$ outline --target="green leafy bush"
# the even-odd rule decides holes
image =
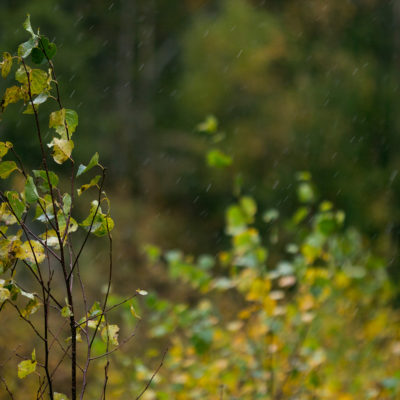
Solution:
[[[162,338],[167,338],[171,347],[156,387],[147,393],[147,399],[318,399],[396,399],[400,394],[400,366],[398,360],[400,349],[397,311],[392,308],[394,291],[387,274],[384,261],[372,254],[365,239],[356,229],[345,225],[345,213],[328,201],[319,201],[308,171],[297,174],[297,192],[300,206],[289,220],[281,220],[277,209],[259,210],[255,198],[239,193],[235,202],[227,207],[225,233],[230,239],[230,246],[218,254],[216,262],[213,255],[191,256],[177,250],[162,252],[154,246],[145,248],[152,263],[164,265],[175,288],[185,285],[190,293],[191,303],[162,299],[151,293],[147,299],[151,323],[150,336],[158,346]],[[140,362],[136,378],[147,379],[152,370]]]

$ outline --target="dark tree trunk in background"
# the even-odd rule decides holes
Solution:
[[[139,164],[137,174],[139,181],[140,189],[146,191],[151,183],[152,167],[154,162],[153,147],[154,127],[153,103],[155,82],[156,78],[155,73],[154,57],[155,51],[155,5],[153,0],[140,0],[138,7],[139,12],[138,17],[137,50],[136,79],[134,99],[137,118],[136,123],[136,133],[134,139],[134,144],[138,152],[139,157],[137,159]]]
[[[393,57],[394,55],[395,64],[399,69],[400,67],[400,0],[393,0],[393,16],[394,38],[394,46],[393,53],[394,51]]]
[[[133,83],[135,52],[135,22],[136,0],[120,0],[119,29],[119,33],[117,41],[117,49],[116,82],[115,92],[117,109],[117,129],[115,133],[115,146],[117,147],[114,153],[119,155],[115,159],[115,170],[119,175],[127,172],[131,158],[138,152],[133,147],[133,137],[135,130],[135,117],[133,111]]]
[[[137,189],[141,190],[151,167],[151,139],[154,122],[151,104],[153,99],[155,74],[154,59],[155,35],[155,3],[151,0],[120,0],[120,24],[119,28],[116,76],[117,80],[115,94],[117,99],[118,129],[115,142],[117,147],[115,154],[117,154],[116,165],[119,174],[130,176]]]

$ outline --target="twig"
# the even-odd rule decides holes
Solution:
[[[117,346],[111,350],[98,356],[91,357],[90,360],[91,361],[97,360],[102,358],[108,356],[118,350],[127,343],[136,335],[136,331],[138,327],[139,324],[138,323],[135,330]]]
[[[148,389],[150,386],[153,380],[163,365],[164,361],[165,358],[168,351],[168,347],[164,352],[160,363],[156,370],[154,372],[150,379],[142,391],[135,400],[139,400]]]
[[[87,375],[88,371],[91,361],[91,353],[94,340],[98,332],[102,319],[103,315],[105,315],[105,311],[111,287],[112,276],[113,266],[113,249],[112,236],[111,236],[108,224],[108,219],[106,219],[107,232],[109,240],[109,272],[107,290],[105,296],[101,313],[99,317],[98,323],[96,325],[95,330],[91,339],[89,339],[88,328],[88,323],[86,318],[87,355],[86,362],[83,374],[83,382],[82,386],[80,399],[82,400],[86,389],[87,381]],[[100,202],[102,190],[105,178],[105,169],[103,169],[103,175],[101,184],[99,189],[98,204],[87,234],[80,250],[76,258],[75,263],[71,269],[71,273],[78,262],[79,256],[85,244],[89,234],[91,231],[94,221],[96,215],[100,206]],[[107,362],[107,367],[105,371],[106,375],[106,380],[104,386],[104,398],[108,379],[108,360]],[[107,329],[107,349],[106,353],[108,353],[108,347],[109,343],[108,334],[108,327]]]
[[[12,400],[14,400],[14,397],[6,382],[6,380],[2,377],[0,377],[0,379],[5,387],[6,390],[9,396]]]
[[[106,343],[106,348],[107,360],[104,369],[104,381],[102,393],[101,400],[106,400],[106,392],[108,380],[108,371],[110,363],[109,360],[109,344],[110,340],[109,335],[109,329],[107,317],[105,317],[106,329],[107,340]]]
[[[87,323],[88,321],[96,319],[104,315],[105,315],[112,310],[126,303],[132,299],[138,296],[136,292],[135,294],[114,305],[112,306],[111,306],[103,312],[99,314],[94,315],[87,318],[82,322],[81,323],[77,323],[76,326],[77,328]]]
[[[45,339],[40,333],[30,320],[24,316],[22,314],[18,306],[10,301],[9,300],[5,300],[14,307],[17,311],[21,319],[22,319],[30,325],[33,330],[38,337],[44,342],[45,342]]]
[[[106,169],[102,169],[102,179],[99,190],[98,203],[94,214],[91,223],[79,250],[67,278],[69,280],[78,262],[84,248],[92,230],[94,222],[100,207],[101,194],[105,179],[106,173]]]

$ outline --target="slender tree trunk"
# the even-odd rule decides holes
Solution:
[[[138,7],[140,11],[140,18],[138,24],[137,68],[137,75],[135,97],[135,106],[137,118],[136,133],[134,140],[134,144],[140,151],[137,159],[138,165],[138,178],[139,184],[142,190],[147,190],[151,185],[153,172],[154,158],[154,117],[153,112],[154,90],[156,77],[155,68],[155,18],[156,6],[154,0],[140,0]]]
[[[119,33],[117,43],[117,60],[116,71],[117,81],[115,91],[118,121],[115,141],[117,158],[115,161],[115,169],[117,173],[126,173],[133,150],[132,146],[134,130],[133,97],[133,82],[135,58],[135,22],[136,0],[120,0]]]
[[[394,44],[393,49],[393,56],[395,63],[395,64],[399,69],[400,67],[400,0],[393,0],[393,27],[394,31],[393,44]]]

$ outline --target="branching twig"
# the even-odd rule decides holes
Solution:
[[[104,315],[105,315],[112,310],[126,303],[137,296],[136,292],[135,294],[114,305],[108,308],[103,312],[99,314],[97,314],[93,316],[88,317],[83,321],[79,323],[77,323],[76,327],[79,327],[87,323],[88,321],[96,319]]]

